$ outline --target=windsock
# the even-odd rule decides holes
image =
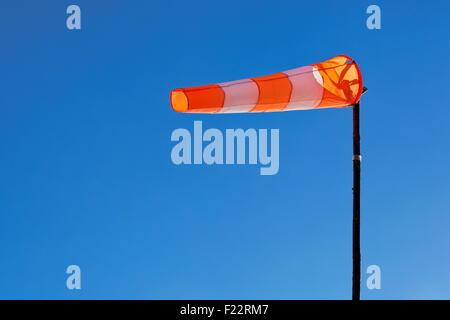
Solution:
[[[202,86],[176,89],[171,92],[171,104],[173,109],[178,112],[199,113],[233,113],[285,111],[324,108],[337,108],[350,106],[359,101],[363,90],[362,77],[359,68],[354,60],[344,55],[339,55],[327,61],[293,69],[271,75]]]

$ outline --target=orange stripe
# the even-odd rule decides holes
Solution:
[[[212,113],[216,112],[223,107],[224,99],[224,93],[221,87],[216,84],[212,84],[214,85],[209,85],[196,87],[186,88],[182,89],[186,96],[188,101],[188,105],[187,112]]]
[[[249,112],[280,111],[284,109],[289,102],[292,90],[292,86],[287,76],[283,73],[276,73],[276,74],[260,77],[254,78],[250,78],[255,81],[259,89],[259,97],[256,106]]]

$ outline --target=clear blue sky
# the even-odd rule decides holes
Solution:
[[[350,299],[351,295],[352,160],[352,108],[265,114],[209,115],[176,114],[171,108],[168,95],[171,89],[264,75],[329,59],[338,54],[348,54],[359,63],[368,92],[361,103],[362,167],[362,267],[377,263],[382,269],[382,290],[370,292],[363,283],[362,299],[407,299],[450,298],[450,148],[449,40],[449,1],[201,1],[2,1],[0,11],[0,153],[0,298],[115,299]],[[170,160],[172,130],[182,127],[192,130],[194,120],[202,120],[204,128],[280,128],[280,170],[276,176],[260,176],[258,166],[175,166]],[[82,7],[82,31],[69,31],[66,27],[66,7],[72,3]],[[67,291],[65,268],[74,263],[82,269],[82,291]],[[382,30],[366,29],[366,7],[377,3],[382,9]]]

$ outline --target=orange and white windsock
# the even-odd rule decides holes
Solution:
[[[171,105],[176,112],[203,113],[231,113],[266,112],[346,107],[354,104],[359,101],[363,88],[361,72],[355,61],[346,55],[339,55],[327,61],[270,75],[204,86],[174,89],[171,93]]]

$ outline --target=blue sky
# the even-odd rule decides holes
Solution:
[[[361,242],[363,271],[372,263],[382,267],[382,290],[367,290],[363,273],[362,299],[450,299],[450,220],[449,79],[448,2],[340,1],[85,1],[72,1],[2,1],[0,13],[1,62],[0,93],[0,298],[85,299],[351,299],[352,158],[352,108],[262,114],[210,115],[177,114],[170,108],[169,93],[172,89],[260,76],[329,59],[337,54],[346,54],[358,61],[368,91],[361,100],[362,200]],[[193,129],[193,120],[202,120],[204,128],[280,128],[280,170],[276,176],[260,176],[258,166],[174,166],[170,157],[172,131],[177,128]],[[82,7],[82,29],[70,31],[66,28],[66,7],[72,3]],[[82,290],[67,291],[65,269],[72,264],[81,266]],[[367,30],[365,10],[371,3],[381,6],[382,30]]]

